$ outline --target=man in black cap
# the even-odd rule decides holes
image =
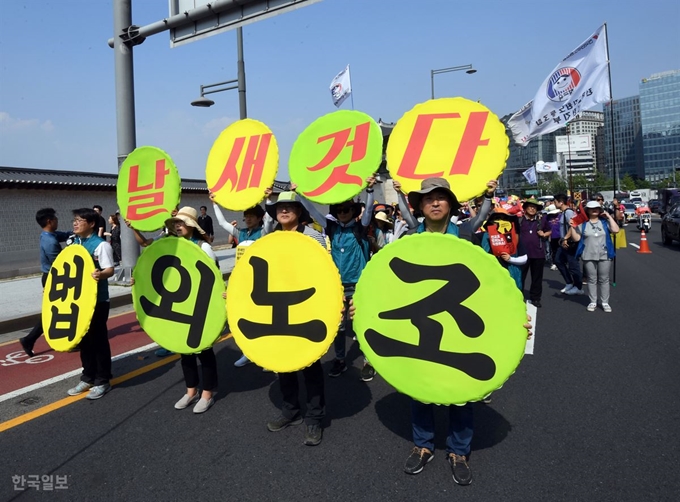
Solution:
[[[531,271],[531,284],[529,292],[529,299],[534,306],[541,308],[541,302],[543,273],[545,265],[545,248],[547,241],[551,234],[551,227],[546,218],[541,216],[539,212],[542,208],[542,203],[534,198],[530,198],[523,203],[524,216],[520,220],[520,240],[527,254],[528,259],[526,265],[522,267],[522,285],[524,286],[529,271]]]

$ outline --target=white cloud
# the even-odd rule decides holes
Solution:
[[[9,113],[0,111],[0,132],[23,131],[30,131],[38,128],[46,132],[50,132],[54,130],[54,126],[51,120],[42,121],[39,119],[34,118],[30,119],[25,119],[12,117]]]

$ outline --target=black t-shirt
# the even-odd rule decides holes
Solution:
[[[106,221],[103,216],[99,215],[98,214],[97,224],[96,222],[95,229],[95,234],[99,236],[99,228],[103,228],[105,233],[106,229]]]

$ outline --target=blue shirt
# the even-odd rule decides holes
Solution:
[[[341,275],[341,280],[343,284],[356,284],[361,274],[367,263],[366,254],[368,244],[366,241],[366,249],[362,249],[355,233],[355,226],[360,224],[353,221],[346,225],[329,221],[326,225],[334,225],[335,228],[331,231],[332,236],[331,241],[331,255]]]
[[[247,241],[254,241],[262,237],[263,226],[260,226],[252,230],[247,229],[249,228],[239,229],[238,240],[239,243]]]
[[[42,231],[40,238],[40,253],[41,273],[48,273],[54,261],[61,250],[60,242],[64,242],[69,238],[69,233],[57,231],[53,232]]]
[[[447,227],[446,232],[444,233],[452,235],[459,236],[459,231],[458,226],[450,221],[449,220]],[[424,222],[421,222],[417,228],[416,233],[425,233],[426,231]]]

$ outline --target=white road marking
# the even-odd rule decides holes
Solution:
[[[640,246],[639,245],[634,243],[630,243],[630,245],[638,249],[640,249]]]
[[[0,402],[2,402],[19,396],[32,391],[48,386],[52,384],[81,374],[82,369],[77,369],[72,371],[62,374],[28,386],[8,393],[0,396]],[[137,353],[153,349],[159,346],[155,343],[149,344],[118,355],[112,358],[112,362],[116,361]]]

